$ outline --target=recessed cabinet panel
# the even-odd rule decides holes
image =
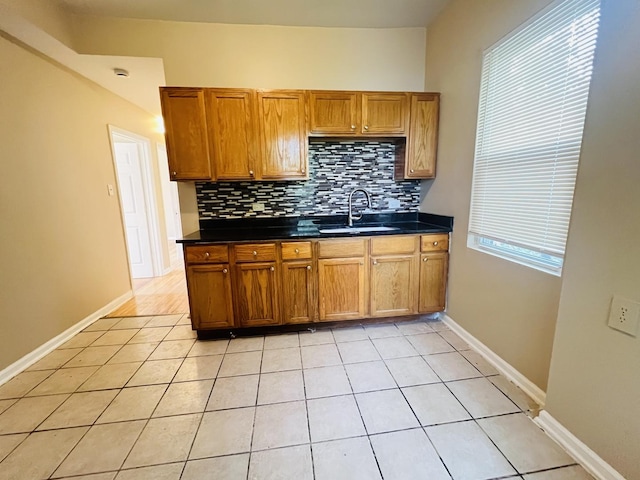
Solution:
[[[435,176],[438,130],[439,104],[439,94],[413,94],[411,98],[411,112],[410,129],[408,139],[408,153],[405,165],[405,178],[434,178]]]
[[[295,92],[279,91],[277,92],[258,92],[259,120],[259,126],[261,142],[262,172],[262,179],[303,179],[308,178],[308,166],[305,103],[304,92]]]
[[[444,310],[446,303],[446,290],[448,266],[448,253],[429,253],[421,255],[420,263],[419,294],[419,313],[427,313],[440,311]]]
[[[402,93],[395,94],[383,93],[379,94],[371,93],[362,93],[362,122],[361,133],[366,134],[405,134],[408,121],[408,98],[406,94]]]
[[[233,327],[234,323],[232,292],[229,264],[219,264],[217,265],[200,265],[188,266],[186,270],[189,293],[189,298],[192,324],[195,329],[209,329]]]
[[[319,275],[319,298],[320,321],[327,321],[363,318],[365,314],[365,270],[363,258],[338,258],[336,259],[322,259],[318,261]]]
[[[209,149],[207,139],[207,124],[205,114],[205,99],[203,89],[175,88],[161,88],[161,102],[165,127],[170,176],[171,180],[212,180],[212,175]]]
[[[213,163],[217,180],[250,180],[256,178],[260,173],[256,171],[257,159],[256,146],[257,140],[255,123],[254,102],[254,92],[246,91],[207,89],[207,116],[209,127],[209,136],[212,147]]]
[[[291,261],[283,263],[282,277],[283,301],[283,322],[288,324],[301,323],[306,323],[314,321],[316,309],[315,281],[314,280],[315,274],[311,262],[307,261]]]
[[[236,265],[236,312],[238,320],[242,325],[247,327],[280,324],[277,286],[276,277],[276,265],[273,261],[269,263],[248,263]]]
[[[357,133],[358,119],[357,92],[315,92],[311,91],[309,95],[310,123],[310,133],[321,134],[353,134]]]
[[[376,257],[372,258],[371,277],[371,316],[376,317],[381,317],[403,315],[409,315],[416,312],[415,301],[416,297],[414,275],[415,256],[411,255],[404,256]]]

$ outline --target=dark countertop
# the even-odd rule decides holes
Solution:
[[[354,220],[354,227],[373,226],[386,226],[395,227],[395,230],[382,232],[342,233],[322,234],[318,229],[344,227],[347,223],[347,215],[258,218],[200,220],[200,230],[177,240],[178,243],[191,244],[217,242],[226,242],[301,239],[342,238],[348,237],[429,233],[447,233],[453,230],[453,217],[429,214],[420,212],[407,213],[367,214],[360,220]]]

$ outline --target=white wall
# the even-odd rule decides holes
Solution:
[[[639,0],[603,0],[601,22],[575,195],[552,359],[546,410],[628,479],[640,479],[640,340],[608,328],[607,323],[612,295],[617,294],[640,302],[640,13]]]

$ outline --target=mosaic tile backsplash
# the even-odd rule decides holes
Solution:
[[[420,180],[394,181],[394,169],[395,143],[387,141],[337,141],[311,140],[309,144],[309,181],[268,182],[196,182],[197,201],[200,219],[224,218],[263,217],[346,214],[348,195],[355,188],[364,188],[371,194],[372,212],[409,212],[418,210],[420,198]],[[354,205],[364,206],[363,194],[354,195]],[[253,203],[264,204],[264,211],[253,211]]]

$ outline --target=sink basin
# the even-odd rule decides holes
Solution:
[[[322,228],[318,231],[323,234],[334,234],[349,233],[356,234],[361,233],[378,232],[382,232],[398,230],[399,229],[395,227],[379,226],[370,226],[368,227],[365,226],[361,227],[350,227],[328,228]]]

